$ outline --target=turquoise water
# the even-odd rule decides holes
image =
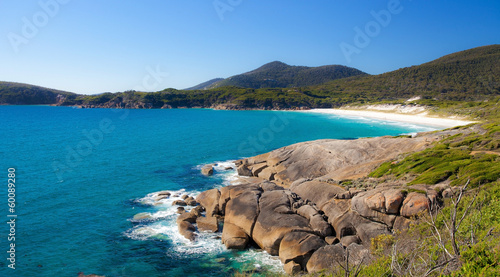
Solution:
[[[172,199],[154,204],[152,193],[164,190],[193,195],[210,188],[229,184],[235,172],[223,170],[231,160],[262,153],[297,142],[325,138],[348,139],[386,135],[395,135],[432,129],[426,127],[294,112],[252,111],[217,111],[206,109],[142,110],[78,109],[63,107],[27,106],[0,106],[0,176],[4,186],[0,204],[2,216],[8,222],[7,169],[15,167],[16,181],[16,249],[15,271],[7,267],[10,263],[7,259],[9,226],[4,224],[0,231],[0,276],[77,276],[78,272],[91,273],[109,276],[220,276],[231,275],[235,269],[262,272],[280,270],[280,261],[256,249],[241,252],[227,251],[214,234],[202,234],[197,242],[190,244],[176,233],[175,210],[171,205]],[[216,174],[211,177],[203,177],[198,170],[205,163],[218,163]],[[149,212],[149,220],[132,220],[135,214]]]

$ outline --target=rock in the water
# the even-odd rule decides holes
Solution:
[[[195,228],[190,222],[186,221],[179,221],[178,224],[179,233],[189,240],[194,241],[196,238],[196,234],[194,233],[196,229]]]
[[[194,214],[197,217],[201,216],[201,215],[203,211],[203,207],[201,206],[197,206],[195,207],[192,209],[191,209],[190,213]]]
[[[191,196],[189,197],[184,200],[188,206],[196,206],[197,204],[196,200],[192,197]]]
[[[187,206],[186,202],[182,200],[176,200],[174,201],[173,201],[172,205],[185,206]]]
[[[212,176],[214,172],[213,165],[206,165],[202,167],[201,172],[203,175],[208,176]]]
[[[218,222],[217,218],[213,217],[198,217],[196,220],[197,226],[199,231],[203,231],[216,232],[218,231]]]
[[[182,195],[181,199],[185,200],[190,196],[186,194],[184,195]]]
[[[184,213],[185,212],[185,208],[181,206],[182,207],[178,207],[177,209],[177,213],[180,214]]]
[[[139,213],[135,215],[134,214],[133,220],[137,221],[138,220],[149,219],[151,218],[151,214],[146,212],[142,213]]]
[[[230,223],[224,223],[222,235],[222,243],[229,249],[242,249],[246,248],[246,247],[249,242],[249,236],[239,227]]]
[[[167,199],[171,196],[167,195],[159,195],[153,199],[155,200],[153,201],[160,201],[164,199]]]
[[[180,214],[177,219],[177,223],[181,222],[182,221],[186,221],[191,223],[195,223],[197,218],[197,216],[195,214],[186,212],[181,214]]]
[[[162,192],[158,192],[157,195],[160,196],[169,196],[172,194],[168,191],[160,191]]]

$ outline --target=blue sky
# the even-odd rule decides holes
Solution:
[[[268,62],[279,60],[292,65],[316,66],[330,64],[341,64],[357,68],[371,74],[378,74],[429,61],[450,53],[480,46],[500,43],[500,0],[483,1],[365,0],[323,0],[311,1],[289,0],[153,0],[146,1],[118,0],[99,1],[95,0],[1,0],[0,5],[0,80],[28,83],[80,93],[91,94],[109,91],[114,92],[140,88],[149,91],[155,91],[170,87],[182,89],[216,77],[227,77],[254,69]]]

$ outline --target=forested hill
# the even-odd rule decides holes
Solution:
[[[291,66],[279,61],[275,61],[264,65],[252,71],[234,76],[214,82],[208,81],[206,85],[200,87],[201,84],[193,88],[204,89],[216,88],[226,86],[234,86],[246,88],[286,88],[316,85],[328,82],[334,80],[354,76],[367,74],[357,69],[339,65],[330,65],[317,67],[295,66]]]
[[[219,87],[207,90],[183,90],[169,89],[151,93],[131,91],[116,93],[105,93],[97,95],[78,95],[29,85],[10,83],[0,83],[0,104],[40,104],[79,105],[88,107],[149,108],[206,107],[237,109],[270,109],[321,108],[337,107],[348,104],[362,104],[388,101],[401,102],[420,95],[419,104],[443,105],[449,101],[481,101],[494,99],[500,97],[500,45],[489,45],[451,54],[421,65],[409,67],[378,75],[362,75],[340,79],[319,85],[290,88],[248,88],[233,86]],[[288,65],[275,62],[245,74],[253,76],[258,76],[272,72],[282,72]]]
[[[76,97],[76,94],[70,92],[47,88],[39,86],[20,83],[10,82],[0,82],[0,104],[26,105],[45,104],[56,104],[61,102],[65,97],[69,96]]]
[[[440,100],[480,100],[493,95],[500,95],[500,45],[490,45],[454,53],[421,65],[413,66],[382,74],[338,80],[315,88],[332,93],[361,94],[370,99],[400,99],[418,96]]]

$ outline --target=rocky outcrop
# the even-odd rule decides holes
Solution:
[[[213,175],[214,172],[213,165],[209,164],[210,165],[206,165],[202,167],[201,172],[202,174],[206,176],[210,176]]]
[[[198,230],[216,231],[217,217],[223,222],[221,241],[230,249],[243,249],[254,243],[272,255],[279,256],[287,273],[294,274],[303,271],[315,272],[330,267],[342,261],[347,250],[352,262],[359,262],[369,255],[370,239],[407,228],[414,218],[432,208],[443,196],[443,191],[449,191],[448,187],[410,186],[389,183],[369,189],[356,189],[343,187],[341,180],[363,178],[380,163],[395,158],[400,154],[424,149],[440,136],[436,134],[427,134],[411,138],[398,138],[386,137],[354,140],[350,141],[322,140],[296,144],[264,154],[235,162],[238,173],[241,177],[239,184],[202,192],[196,199],[205,210],[205,215],[196,219]],[[178,222],[189,239],[194,226],[190,216],[181,213]]]
[[[398,155],[409,152],[422,150],[429,146],[431,142],[440,139],[438,135],[425,135],[414,138],[404,138],[382,137],[352,140],[320,140],[300,143],[278,149],[265,154],[237,162],[239,174],[245,176],[257,176],[277,183],[288,188],[294,181],[304,178],[316,179],[320,177],[324,180],[331,179],[338,180],[358,178],[367,176],[374,168],[383,162],[396,158]]]

